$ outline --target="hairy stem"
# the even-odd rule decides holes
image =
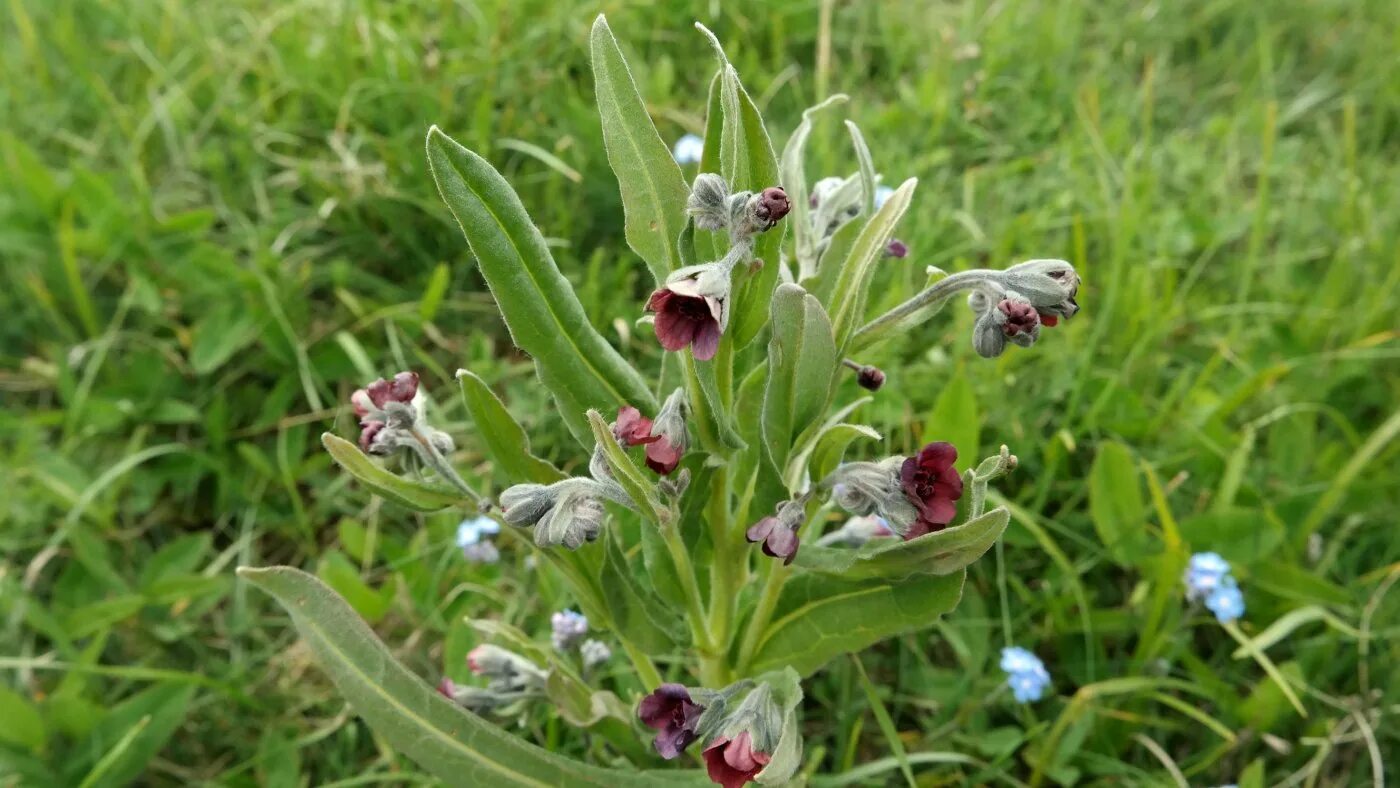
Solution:
[[[474,489],[462,478],[451,464],[437,449],[430,440],[415,427],[408,430],[419,445],[418,455],[441,476],[479,505],[483,502],[483,496]]]
[[[988,269],[975,269],[951,274],[859,328],[851,338],[851,350],[859,350],[882,338],[882,334],[927,308],[941,308],[942,304],[957,292],[986,286],[996,280],[999,272]]]
[[[713,656],[714,649],[705,625],[706,615],[694,569],[678,530],[673,524],[662,529],[663,538],[677,571],[686,597],[688,622],[690,626],[695,647],[703,655]]]

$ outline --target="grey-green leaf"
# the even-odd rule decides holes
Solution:
[[[775,290],[772,309],[773,330],[768,349],[768,379],[763,401],[762,430],[769,457],[780,472],[784,470],[797,438],[808,427],[821,421],[831,394],[838,358],[830,323],[819,301],[796,284],[782,284]]]
[[[322,444],[339,465],[374,493],[401,505],[419,511],[435,511],[450,507],[474,503],[470,499],[464,498],[459,491],[443,485],[401,477],[379,466],[352,443],[330,433],[323,433]]]
[[[1003,533],[1009,522],[1009,511],[1004,508],[997,508],[958,526],[923,536],[907,542],[896,538],[878,539],[858,549],[847,549],[802,545],[794,562],[799,566],[820,573],[835,575],[848,580],[882,579],[895,580],[918,574],[948,575],[962,570],[986,553]]]
[[[667,786],[695,788],[709,784],[696,772],[635,772],[601,768],[562,757],[503,730],[453,704],[398,662],[368,626],[333,592],[310,575],[290,567],[252,568],[239,568],[239,575],[279,600],[316,659],[354,709],[386,741],[440,779],[455,785],[528,786],[539,788],[561,785],[592,785],[618,787]]]
[[[797,279],[802,281],[814,275],[816,270],[816,247],[818,239],[810,226],[810,211],[807,181],[803,156],[806,143],[812,130],[815,116],[818,112],[849,100],[845,94],[835,94],[818,104],[804,111],[802,120],[785,145],[780,160],[781,182],[790,198],[791,210],[788,221],[792,226],[795,239],[796,260],[798,266]]]
[[[943,614],[953,609],[960,598],[965,571],[947,575],[919,575],[898,583],[874,581],[856,582],[835,581],[828,575],[804,572],[792,578],[783,589],[775,618],[762,639],[746,672],[755,673],[790,666],[803,676],[810,675],[832,659],[846,652],[859,651],[889,637],[929,626]]]
[[[548,484],[564,478],[564,474],[550,463],[532,454],[525,431],[512,416],[501,401],[479,376],[465,369],[459,369],[456,374],[466,407],[475,427],[475,433],[484,443],[489,457],[512,483],[531,482]]]
[[[881,258],[884,250],[897,224],[907,210],[918,179],[910,178],[900,186],[862,229],[843,265],[832,292],[831,305],[831,316],[838,348],[844,348],[851,335],[863,322],[869,287],[875,265]]]
[[[653,527],[662,523],[669,517],[669,511],[661,504],[655,485],[651,483],[616,441],[607,423],[597,411],[589,411],[588,416],[594,439],[603,452],[605,460],[613,475],[646,520],[643,527]]]
[[[629,403],[647,412],[655,411],[656,401],[641,376],[591,325],[569,281],[561,274],[543,238],[508,182],[487,162],[433,126],[427,137],[427,157],[440,193],[461,226],[516,345],[533,357],[542,383],[551,391],[571,432],[583,445],[593,445],[585,414],[591,408],[608,411]]]
[[[625,216],[625,236],[630,247],[644,259],[658,282],[663,281],[670,272],[682,266],[675,242],[686,221],[685,209],[689,190],[679,166],[654,126],[632,77],[625,59],[603,15],[599,15],[591,30],[591,53],[597,99],[609,164],[618,178]]]

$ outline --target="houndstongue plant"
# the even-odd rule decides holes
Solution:
[[[882,456],[879,431],[852,420],[865,399],[836,396],[848,368],[868,391],[879,389],[886,374],[853,358],[884,339],[923,323],[955,294],[964,292],[977,315],[972,344],[983,357],[1035,343],[1042,329],[1076,313],[1077,274],[1064,260],[1033,260],[1002,270],[972,270],[945,276],[883,314],[868,316],[871,287],[883,262],[910,252],[893,234],[913,197],[916,180],[882,188],[861,133],[848,121],[858,171],[807,185],[802,152],[818,112],[846,100],[836,96],[807,112],[779,158],[756,108],[712,35],[720,67],[711,85],[705,136],[684,158],[698,158],[691,180],[652,124],[615,39],[601,16],[592,30],[592,58],[607,153],[622,192],[626,240],[656,281],[631,318],[645,321],[662,349],[660,369],[640,372],[595,330],[514,190],[489,163],[433,127],[426,150],[439,189],[465,235],[516,345],[530,355],[567,428],[590,458],[586,473],[570,476],[530,452],[525,432],[481,379],[464,369],[457,378],[480,443],[509,487],[489,499],[452,468],[453,439],[432,426],[419,377],[407,371],[357,390],[350,401],[362,424],[358,444],[327,433],[322,440],[335,459],[371,491],[414,510],[468,509],[457,543],[474,560],[493,560],[495,541],[525,536],[540,571],[557,572],[580,608],[554,614],[551,647],[502,622],[472,622],[490,638],[467,658],[481,685],[431,684],[405,670],[341,599],[310,576],[286,567],[244,571],[244,576],[279,599],[348,701],[392,744],[448,782],[473,785],[606,784],[616,786],[786,784],[802,769],[801,681],[838,656],[931,624],[958,603],[967,566],[991,548],[1009,522],[1006,508],[986,509],[988,485],[1017,466],[1007,449],[968,468],[949,443],[933,442],[911,456]],[[608,747],[608,767],[576,762],[501,730],[482,716],[519,715],[545,706],[572,725],[591,728]],[[617,644],[634,671],[600,686],[594,669],[614,656],[601,637]],[[705,770],[620,770],[623,759],[643,768],[691,757]]]

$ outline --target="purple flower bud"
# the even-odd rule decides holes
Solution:
[[[637,408],[628,405],[620,408],[617,418],[612,427],[613,435],[622,446],[634,446],[653,443],[659,438],[650,434],[653,426],[652,420],[643,416]]]
[[[883,253],[888,257],[901,259],[906,258],[909,252],[909,248],[905,243],[898,239],[892,238],[888,242]]]
[[[998,310],[1007,318],[1003,328],[1004,334],[1009,337],[1024,333],[1029,334],[1037,330],[1041,321],[1034,306],[1027,302],[1009,299],[1004,299],[997,304]]]
[[[723,737],[715,740],[703,753],[709,778],[724,788],[739,788],[746,783],[754,780],[757,776],[771,760],[772,755],[754,750],[751,733],[745,729],[733,738]]]
[[[697,726],[705,707],[694,703],[689,692],[683,685],[669,683],[660,685],[655,691],[641,700],[638,707],[638,717],[642,723],[658,731],[653,743],[657,751],[665,759],[674,759],[697,738]]]
[[[754,211],[754,215],[765,227],[770,228],[787,215],[790,210],[790,202],[784,190],[776,185],[763,190]]]
[[[372,453],[373,444],[375,439],[385,426],[385,422],[373,420],[365,420],[361,422],[361,433],[359,439],[359,445],[362,451],[366,453]]]
[[[791,564],[798,550],[800,541],[795,531],[779,518],[770,516],[762,519],[746,530],[746,539],[751,543],[763,542],[763,554],[776,558],[782,558],[785,565]]]
[[[388,402],[411,403],[417,393],[420,379],[416,373],[409,371],[404,371],[395,375],[391,382],[381,378],[368,385],[365,390],[369,399],[376,408],[383,409]],[[352,395],[352,404],[355,399]]]
[[[869,365],[864,365],[858,371],[858,383],[861,387],[871,391],[878,391],[884,384],[886,380],[886,375],[879,368]]]

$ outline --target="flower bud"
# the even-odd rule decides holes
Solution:
[[[602,530],[605,514],[605,509],[601,500],[578,488],[567,488],[558,495],[554,505],[541,516],[535,526],[534,536],[536,544],[542,547],[562,545],[569,549],[576,549],[586,542],[595,541]]]
[[[418,391],[419,383],[419,377],[415,372],[405,371],[396,374],[391,382],[382,378],[378,379],[370,384],[364,389],[370,401],[375,408],[382,409],[390,402],[395,402],[407,404],[413,401]],[[357,396],[352,396],[352,403],[356,401]]]
[[[902,241],[898,239],[892,238],[887,242],[884,252],[885,256],[898,259],[902,259],[908,256],[909,250],[908,246]]]
[[[525,527],[534,526],[555,505],[556,493],[545,485],[533,483],[513,485],[502,493],[499,500],[505,520],[510,524]]]
[[[646,461],[649,468],[661,475],[667,475],[675,470],[688,447],[688,437],[686,427],[686,416],[687,408],[685,390],[678,387],[665,401],[652,424],[651,435],[654,440],[646,445]]]
[[[1038,315],[1034,307],[1029,302],[1007,298],[1000,301],[997,305],[997,309],[1003,316],[1002,330],[1009,337],[1013,337],[1023,334],[1037,335],[1039,331],[1040,323]]]
[[[1000,278],[1004,287],[1023,297],[1043,316],[1054,317],[1055,321],[1042,321],[1048,326],[1053,326],[1059,318],[1072,318],[1079,308],[1075,300],[1080,280],[1072,265],[1066,261],[1054,259],[1038,259],[1021,263],[1003,271]]]
[[[871,391],[878,391],[884,384],[886,380],[886,376],[884,372],[878,368],[870,365],[863,365],[858,371],[858,383],[861,387]]]
[[[724,228],[728,225],[730,216],[729,201],[729,187],[722,177],[713,173],[701,173],[695,178],[687,204],[687,212],[693,219],[697,228],[704,230],[716,231]]]
[[[1007,342],[1007,337],[998,319],[999,310],[991,309],[980,314],[974,325],[973,336],[973,348],[978,355],[984,358],[996,358],[1004,352]]]
[[[767,223],[770,228],[787,215],[790,210],[790,203],[785,191],[780,187],[773,186],[765,188],[758,196],[754,213],[756,218]]]
[[[626,447],[641,445],[653,442],[657,438],[651,435],[651,431],[653,424],[652,420],[643,416],[637,408],[628,405],[620,408],[616,421],[612,424],[612,432],[620,445]]]

